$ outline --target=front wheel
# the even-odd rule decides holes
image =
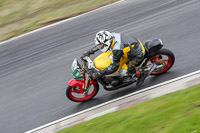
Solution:
[[[149,68],[155,63],[157,66],[155,70],[150,74],[152,75],[157,75],[162,74],[168,71],[173,65],[175,61],[175,57],[173,53],[173,52],[170,51],[170,50],[162,48],[163,49],[161,49],[156,53],[147,59],[146,63],[145,64],[145,68]]]
[[[98,93],[99,89],[99,85],[97,84],[93,84],[89,85],[88,89],[83,92],[85,93],[81,93],[79,88],[78,86],[74,86],[72,87],[73,86],[68,86],[66,90],[66,96],[71,100],[75,102],[83,102],[91,99]]]

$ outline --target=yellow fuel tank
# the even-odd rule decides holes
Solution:
[[[112,51],[106,51],[108,52],[104,52],[102,53],[94,59],[94,63],[96,68],[100,70],[102,70],[109,66],[111,64],[112,60]],[[123,65],[123,68],[127,70],[127,68],[126,63],[130,60],[124,57],[123,56],[120,60],[120,65],[117,71],[115,72],[118,72],[122,67]]]

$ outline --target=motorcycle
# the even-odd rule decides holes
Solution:
[[[118,69],[114,74],[106,75],[105,75],[101,78],[96,79],[91,75],[94,73],[104,69],[110,65],[112,61],[112,51],[109,51],[102,53],[98,56],[93,61],[87,56],[83,58],[81,58],[82,65],[80,65],[79,61],[75,58],[72,64],[71,70],[72,68],[73,79],[72,79],[68,82],[68,86],[66,90],[66,95],[71,101],[78,102],[82,102],[87,101],[91,99],[98,93],[99,89],[99,83],[102,85],[105,90],[109,91],[116,90],[123,87],[130,85],[136,82],[137,82],[139,74],[138,70],[140,69],[144,70],[145,74],[146,77],[150,75],[159,75],[164,73],[168,71],[173,65],[175,61],[175,57],[172,51],[169,50],[165,48],[163,48],[163,44],[161,40],[162,39],[152,39],[154,40],[147,41],[143,47],[145,50],[145,54],[143,60],[137,64],[136,68],[136,72],[137,76],[133,76],[132,80],[127,81],[125,77],[127,77],[127,64],[129,60],[129,59],[123,56],[120,60],[120,65]]]

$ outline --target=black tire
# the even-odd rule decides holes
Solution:
[[[170,71],[170,68],[174,65],[175,59],[175,57],[172,51],[171,51],[167,49],[163,48],[161,49],[157,52],[149,57],[148,58],[146,62],[145,61],[144,66],[147,66],[148,61],[149,61],[154,57],[160,55],[165,55],[169,57],[170,59],[169,58],[170,62],[170,65],[166,68],[163,69],[163,72],[159,72],[155,73],[157,72],[152,72],[151,75],[159,75],[164,73],[168,71],[169,69]]]
[[[66,90],[66,94],[67,98],[71,100],[71,101],[78,102],[84,102],[89,100],[96,96],[97,92],[98,94],[99,89],[99,85],[97,84],[91,84],[95,87],[93,88],[96,89],[94,93],[93,91],[92,93],[89,97],[88,95],[88,99],[87,97],[83,98],[85,97],[80,98],[74,97],[71,95],[70,95],[73,88],[74,88],[76,87],[68,86]]]

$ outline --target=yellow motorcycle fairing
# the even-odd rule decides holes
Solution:
[[[102,53],[94,59],[94,63],[96,68],[100,70],[102,70],[109,66],[112,62],[112,51],[106,51],[108,52],[104,52]],[[115,73],[120,72],[118,71],[122,68],[126,70],[127,70],[127,66],[126,64],[129,60],[130,59],[126,58],[123,56],[120,60],[120,65],[118,69]]]

